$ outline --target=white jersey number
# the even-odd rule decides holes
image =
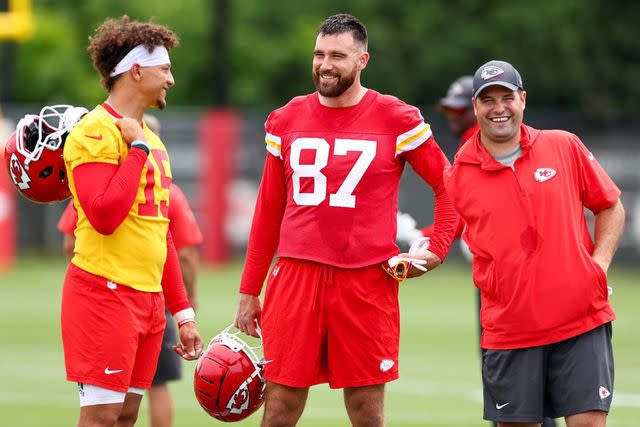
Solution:
[[[327,178],[321,171],[328,163],[330,146],[324,138],[298,138],[291,144],[290,163],[293,170],[293,199],[298,205],[309,206],[319,205],[326,197]],[[337,192],[329,195],[329,206],[355,208],[356,200],[353,192],[375,157],[376,151],[376,142],[367,140],[335,139],[333,155],[345,155],[350,151],[357,151],[361,154],[355,163]],[[315,150],[315,160],[313,164],[300,165],[300,156],[303,149]],[[300,178],[313,178],[313,192],[309,193],[300,192]]]

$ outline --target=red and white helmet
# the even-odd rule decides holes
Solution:
[[[63,157],[63,148],[66,137],[72,129],[88,111],[84,108],[67,105],[44,106],[38,115],[26,115],[19,121],[15,131],[6,143],[4,156],[8,171],[14,185],[19,192],[28,199],[40,203],[51,203],[64,200],[70,197],[70,192]]]
[[[264,388],[265,382],[263,375],[264,359],[259,359],[255,351],[262,346],[251,347],[238,336],[241,332],[229,333],[232,324],[211,340],[208,347],[198,360],[194,376],[194,390],[198,401],[203,409],[210,415],[222,421],[232,422],[244,419],[256,411],[262,404],[264,400]]]

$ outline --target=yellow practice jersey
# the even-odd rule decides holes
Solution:
[[[107,104],[102,104],[89,113],[76,125],[65,141],[64,159],[69,179],[69,185],[78,214],[76,233],[75,254],[71,262],[84,270],[117,283],[143,291],[152,292],[161,291],[161,279],[166,256],[166,238],[168,227],[169,188],[172,181],[168,154],[162,140],[144,125],[144,132],[151,151],[141,174],[136,198],[126,217],[112,235],[103,235],[93,228],[79,203],[72,171],[76,167],[85,163],[105,163],[121,165],[130,151],[114,121],[121,117]]]

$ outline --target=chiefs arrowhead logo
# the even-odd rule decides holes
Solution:
[[[496,77],[504,73],[504,71],[502,68],[495,66],[491,65],[486,67],[481,71],[481,78],[484,80],[488,80]]]
[[[228,408],[232,414],[240,414],[246,410],[247,410],[249,402],[250,394],[249,390],[246,383],[243,383],[236,391],[232,396],[226,406],[227,410]]]
[[[18,159],[15,153],[12,153],[10,160],[10,173],[13,181],[15,185],[22,190],[25,190],[30,188],[29,182],[31,181],[26,171]]]
[[[610,396],[611,394],[608,389],[603,386],[600,386],[599,389],[599,396],[601,400],[603,400]]]
[[[390,370],[394,365],[395,364],[393,360],[387,359],[385,359],[381,361],[380,365],[380,369],[382,372],[386,372]]]
[[[541,183],[549,180],[554,177],[557,173],[554,169],[548,168],[538,168],[534,173],[534,177],[536,181]]]

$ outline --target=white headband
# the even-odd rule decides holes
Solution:
[[[142,44],[137,46],[127,53],[127,55],[118,63],[113,72],[110,73],[110,77],[114,77],[128,71],[135,64],[142,66],[154,66],[166,64],[170,64],[169,54],[166,48],[162,45],[156,46],[151,54],[145,45]]]

